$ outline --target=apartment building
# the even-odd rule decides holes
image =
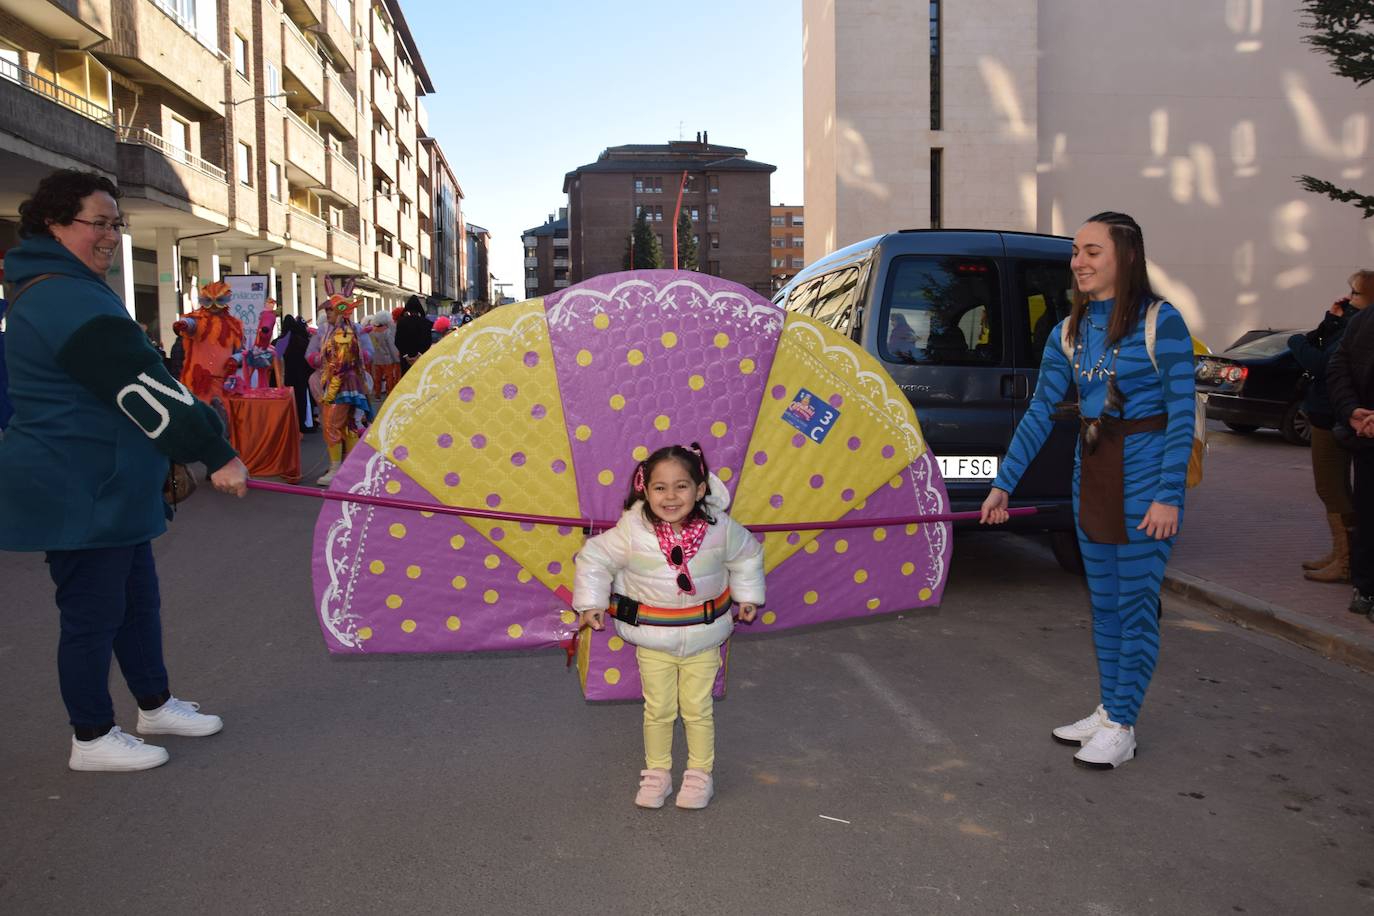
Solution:
[[[779,291],[805,264],[804,253],[804,208],[800,205],[777,204],[770,207],[770,266],[773,292]]]
[[[464,303],[473,307],[476,312],[480,314],[499,302],[495,296],[494,278],[491,273],[489,259],[491,236],[487,229],[472,223],[467,223],[465,227],[466,269],[465,278]]]
[[[422,273],[431,276],[433,298],[437,300],[440,309],[463,300],[466,255],[465,230],[461,204],[464,194],[437,141],[432,137],[422,134],[420,141],[422,151],[420,179],[421,231],[429,234],[432,241],[428,268],[422,266]]]
[[[526,230],[523,234],[525,278],[524,283],[525,299],[543,296],[570,285],[569,275],[570,267],[569,234],[567,208],[559,208],[557,216],[551,213],[543,225]]]
[[[313,317],[327,276],[355,277],[369,309],[389,307],[411,294],[430,295],[431,199],[420,192],[433,184],[419,153],[424,112],[419,98],[435,91],[397,0],[81,0],[0,0],[0,249],[15,244],[17,205],[50,169],[72,167],[97,171],[114,179],[125,194],[120,204],[129,221],[119,266],[109,278],[133,314],[166,340],[175,316],[193,306],[197,286],[223,274],[251,272],[267,274],[285,313]]]
[[[705,131],[692,140],[673,141],[659,145],[625,145],[605,149],[596,161],[566,173],[563,189],[569,200],[570,261],[569,280],[573,283],[604,273],[622,270],[627,238],[639,213],[643,212],[659,236],[663,250],[670,253],[679,187],[683,187],[681,208],[688,213],[697,240],[700,271],[730,279],[766,294],[771,290],[769,262],[769,188],[773,165],[747,159],[747,149],[711,144]]]

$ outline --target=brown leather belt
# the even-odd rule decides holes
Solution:
[[[1124,507],[1124,446],[1126,436],[1165,429],[1167,422],[1167,413],[1129,420],[1105,414],[1097,418],[1080,417],[1080,449],[1079,524],[1089,541],[1113,545],[1129,543],[1126,527]]]

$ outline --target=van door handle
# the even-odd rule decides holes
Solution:
[[[1030,393],[1028,380],[1026,376],[1018,374],[1002,375],[1001,382],[1001,393],[1003,397],[1019,401],[1027,399]]]

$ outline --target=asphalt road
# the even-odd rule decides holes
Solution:
[[[56,613],[40,556],[0,554],[4,601],[0,664],[8,710],[0,753],[0,914],[142,913],[781,914],[1036,913],[1109,915],[1174,913],[1367,913],[1374,909],[1374,807],[1371,679],[1273,639],[1245,632],[1177,603],[1166,605],[1163,655],[1139,728],[1140,757],[1114,773],[1077,769],[1048,729],[1086,714],[1097,701],[1083,585],[1057,569],[1044,545],[1006,534],[960,535],[945,605],[938,611],[736,641],[729,698],[718,707],[717,798],[705,812],[640,811],[631,804],[641,763],[637,705],[587,706],[557,653],[472,657],[330,658],[312,616],[308,565],[315,504],[257,493],[238,503],[203,489],[156,547],[163,587],[166,648],[176,693],[224,716],[227,728],[211,739],[162,738],[172,762],[144,774],[79,774],[66,770],[68,732],[55,681]],[[135,706],[120,683],[115,691],[121,722],[132,727]]]

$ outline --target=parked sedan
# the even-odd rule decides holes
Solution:
[[[1249,433],[1261,428],[1277,429],[1285,440],[1293,444],[1306,445],[1310,440],[1310,429],[1301,405],[1310,377],[1300,367],[1288,348],[1287,340],[1296,331],[1267,329],[1247,333],[1228,349],[1218,354],[1197,357],[1195,375],[1198,389],[1207,395],[1207,417],[1220,421],[1236,432]]]

